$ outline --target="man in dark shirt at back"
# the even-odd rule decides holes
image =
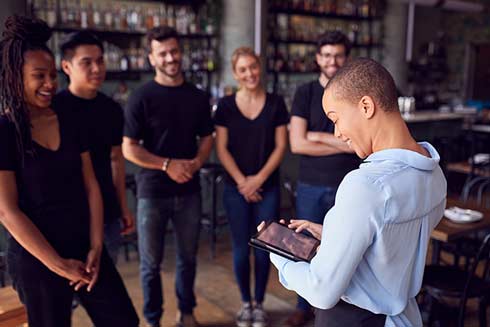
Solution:
[[[53,100],[61,106],[56,106],[70,111],[77,124],[81,126],[87,139],[95,174],[101,190],[104,208],[104,243],[115,265],[122,243],[121,233],[128,233],[134,231],[134,217],[127,205],[125,181],[125,169],[121,146],[122,142],[123,114],[121,107],[114,101],[99,90],[105,79],[106,69],[103,55],[104,51],[102,43],[99,39],[89,32],[82,31],[68,34],[61,44],[62,62],[62,69],[69,78],[69,84],[68,88],[59,92]]]
[[[171,28],[163,26],[148,31],[149,59],[156,72],[155,78],[134,91],[129,99],[125,114],[126,115],[123,146],[123,153],[126,158],[142,168],[136,177],[138,202],[137,221],[141,276],[144,299],[144,316],[150,326],[160,326],[160,320],[163,313],[163,297],[160,273],[167,222],[171,220],[177,245],[176,290],[178,301],[177,325],[185,327],[198,326],[192,314],[196,301],[193,287],[196,273],[196,259],[200,226],[201,205],[199,176],[198,171],[209,155],[213,144],[212,132],[213,128],[208,96],[202,91],[184,80],[181,68],[182,52],[177,33]]]
[[[359,160],[348,146],[334,136],[334,125],[326,116],[322,107],[322,100],[324,89],[328,82],[344,64],[348,59],[351,47],[349,40],[343,33],[336,31],[323,33],[319,38],[317,45],[316,61],[320,69],[320,74],[319,78],[303,85],[298,88],[294,97],[290,123],[290,143],[292,152],[301,156],[297,189],[296,214],[299,219],[305,219],[321,224],[327,211],[333,206],[338,186],[346,174],[359,166]],[[286,323],[290,326],[303,326],[312,316],[311,307],[307,301],[298,296],[297,310],[288,318]]]

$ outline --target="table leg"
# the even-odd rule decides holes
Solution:
[[[434,265],[438,265],[440,260],[441,242],[437,240],[433,239],[432,240],[432,250],[431,263]]]
[[[211,219],[211,227],[210,225],[211,231],[211,258],[214,259],[215,255],[216,241],[216,237],[217,211],[217,207],[216,180],[216,176],[214,172],[212,175],[212,198]]]

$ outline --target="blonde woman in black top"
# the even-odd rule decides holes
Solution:
[[[266,325],[267,318],[262,306],[264,298],[269,270],[268,254],[260,250],[254,250],[255,266],[255,291],[253,304],[250,288],[249,240],[260,221],[277,219],[279,208],[279,166],[286,148],[286,126],[288,122],[288,115],[283,98],[277,95],[266,93],[261,83],[260,77],[261,71],[259,57],[249,48],[243,47],[235,50],[232,59],[233,74],[239,85],[239,91],[220,100],[215,118],[217,154],[227,173],[224,194],[224,203],[232,235],[234,269],[241,294],[243,305],[237,315],[236,322],[239,327],[262,327]]]

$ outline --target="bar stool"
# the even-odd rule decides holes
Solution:
[[[132,233],[125,235],[122,236],[122,240],[124,255],[127,263],[130,259],[129,254],[130,248],[133,248],[136,252],[138,255],[138,248],[137,243],[138,243],[137,239],[137,235],[136,231]],[[132,193],[136,199],[137,189],[134,174],[127,174],[125,178],[126,188],[128,190]]]
[[[209,213],[203,213],[202,216],[201,222],[203,226],[210,233],[210,248],[211,258],[213,259],[215,255],[217,236],[217,229],[218,227],[227,223],[226,217],[218,215],[217,201],[218,197],[218,186],[224,179],[225,172],[222,166],[217,163],[206,163],[201,167],[200,172],[201,179],[210,187],[211,195],[211,207]]]

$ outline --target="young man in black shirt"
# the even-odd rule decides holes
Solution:
[[[160,320],[163,313],[163,298],[160,272],[167,222],[171,220],[177,243],[176,291],[179,311],[177,317],[177,325],[187,327],[198,326],[192,313],[197,301],[193,290],[196,271],[196,259],[200,226],[201,203],[199,177],[198,171],[209,155],[213,144],[213,125],[210,113],[209,98],[205,93],[184,80],[181,68],[183,54],[176,31],[166,26],[151,29],[147,36],[150,49],[149,59],[156,72],[155,78],[134,91],[129,99],[125,114],[125,122],[123,152],[126,158],[142,168],[136,177],[138,202],[137,216],[138,244],[140,255],[140,268],[144,299],[144,316],[150,326],[160,326]]]
[[[62,62],[62,68],[69,78],[69,87],[56,95],[54,103],[76,117],[86,136],[94,169],[101,191],[104,207],[104,242],[114,263],[116,263],[119,251],[122,244],[121,232],[127,233],[134,230],[134,216],[128,208],[126,197],[124,157],[121,150],[123,123],[123,113],[121,107],[114,101],[99,90],[105,79],[106,70],[103,55],[103,46],[100,40],[90,33],[84,31],[68,34],[61,44]]]
[[[351,47],[348,38],[339,31],[325,33],[320,37],[317,44],[316,60],[320,70],[320,75],[318,79],[305,84],[298,88],[293,101],[290,125],[290,142],[292,152],[300,155],[300,168],[297,189],[296,213],[298,218],[310,220],[321,224],[327,211],[334,205],[336,191],[343,178],[349,171],[358,168],[359,162],[351,149],[343,142],[334,136],[334,125],[326,116],[322,108],[322,99],[325,86],[341,66],[347,61]],[[297,310],[287,319],[288,326],[302,326],[312,317],[311,307],[307,301],[298,296]]]

